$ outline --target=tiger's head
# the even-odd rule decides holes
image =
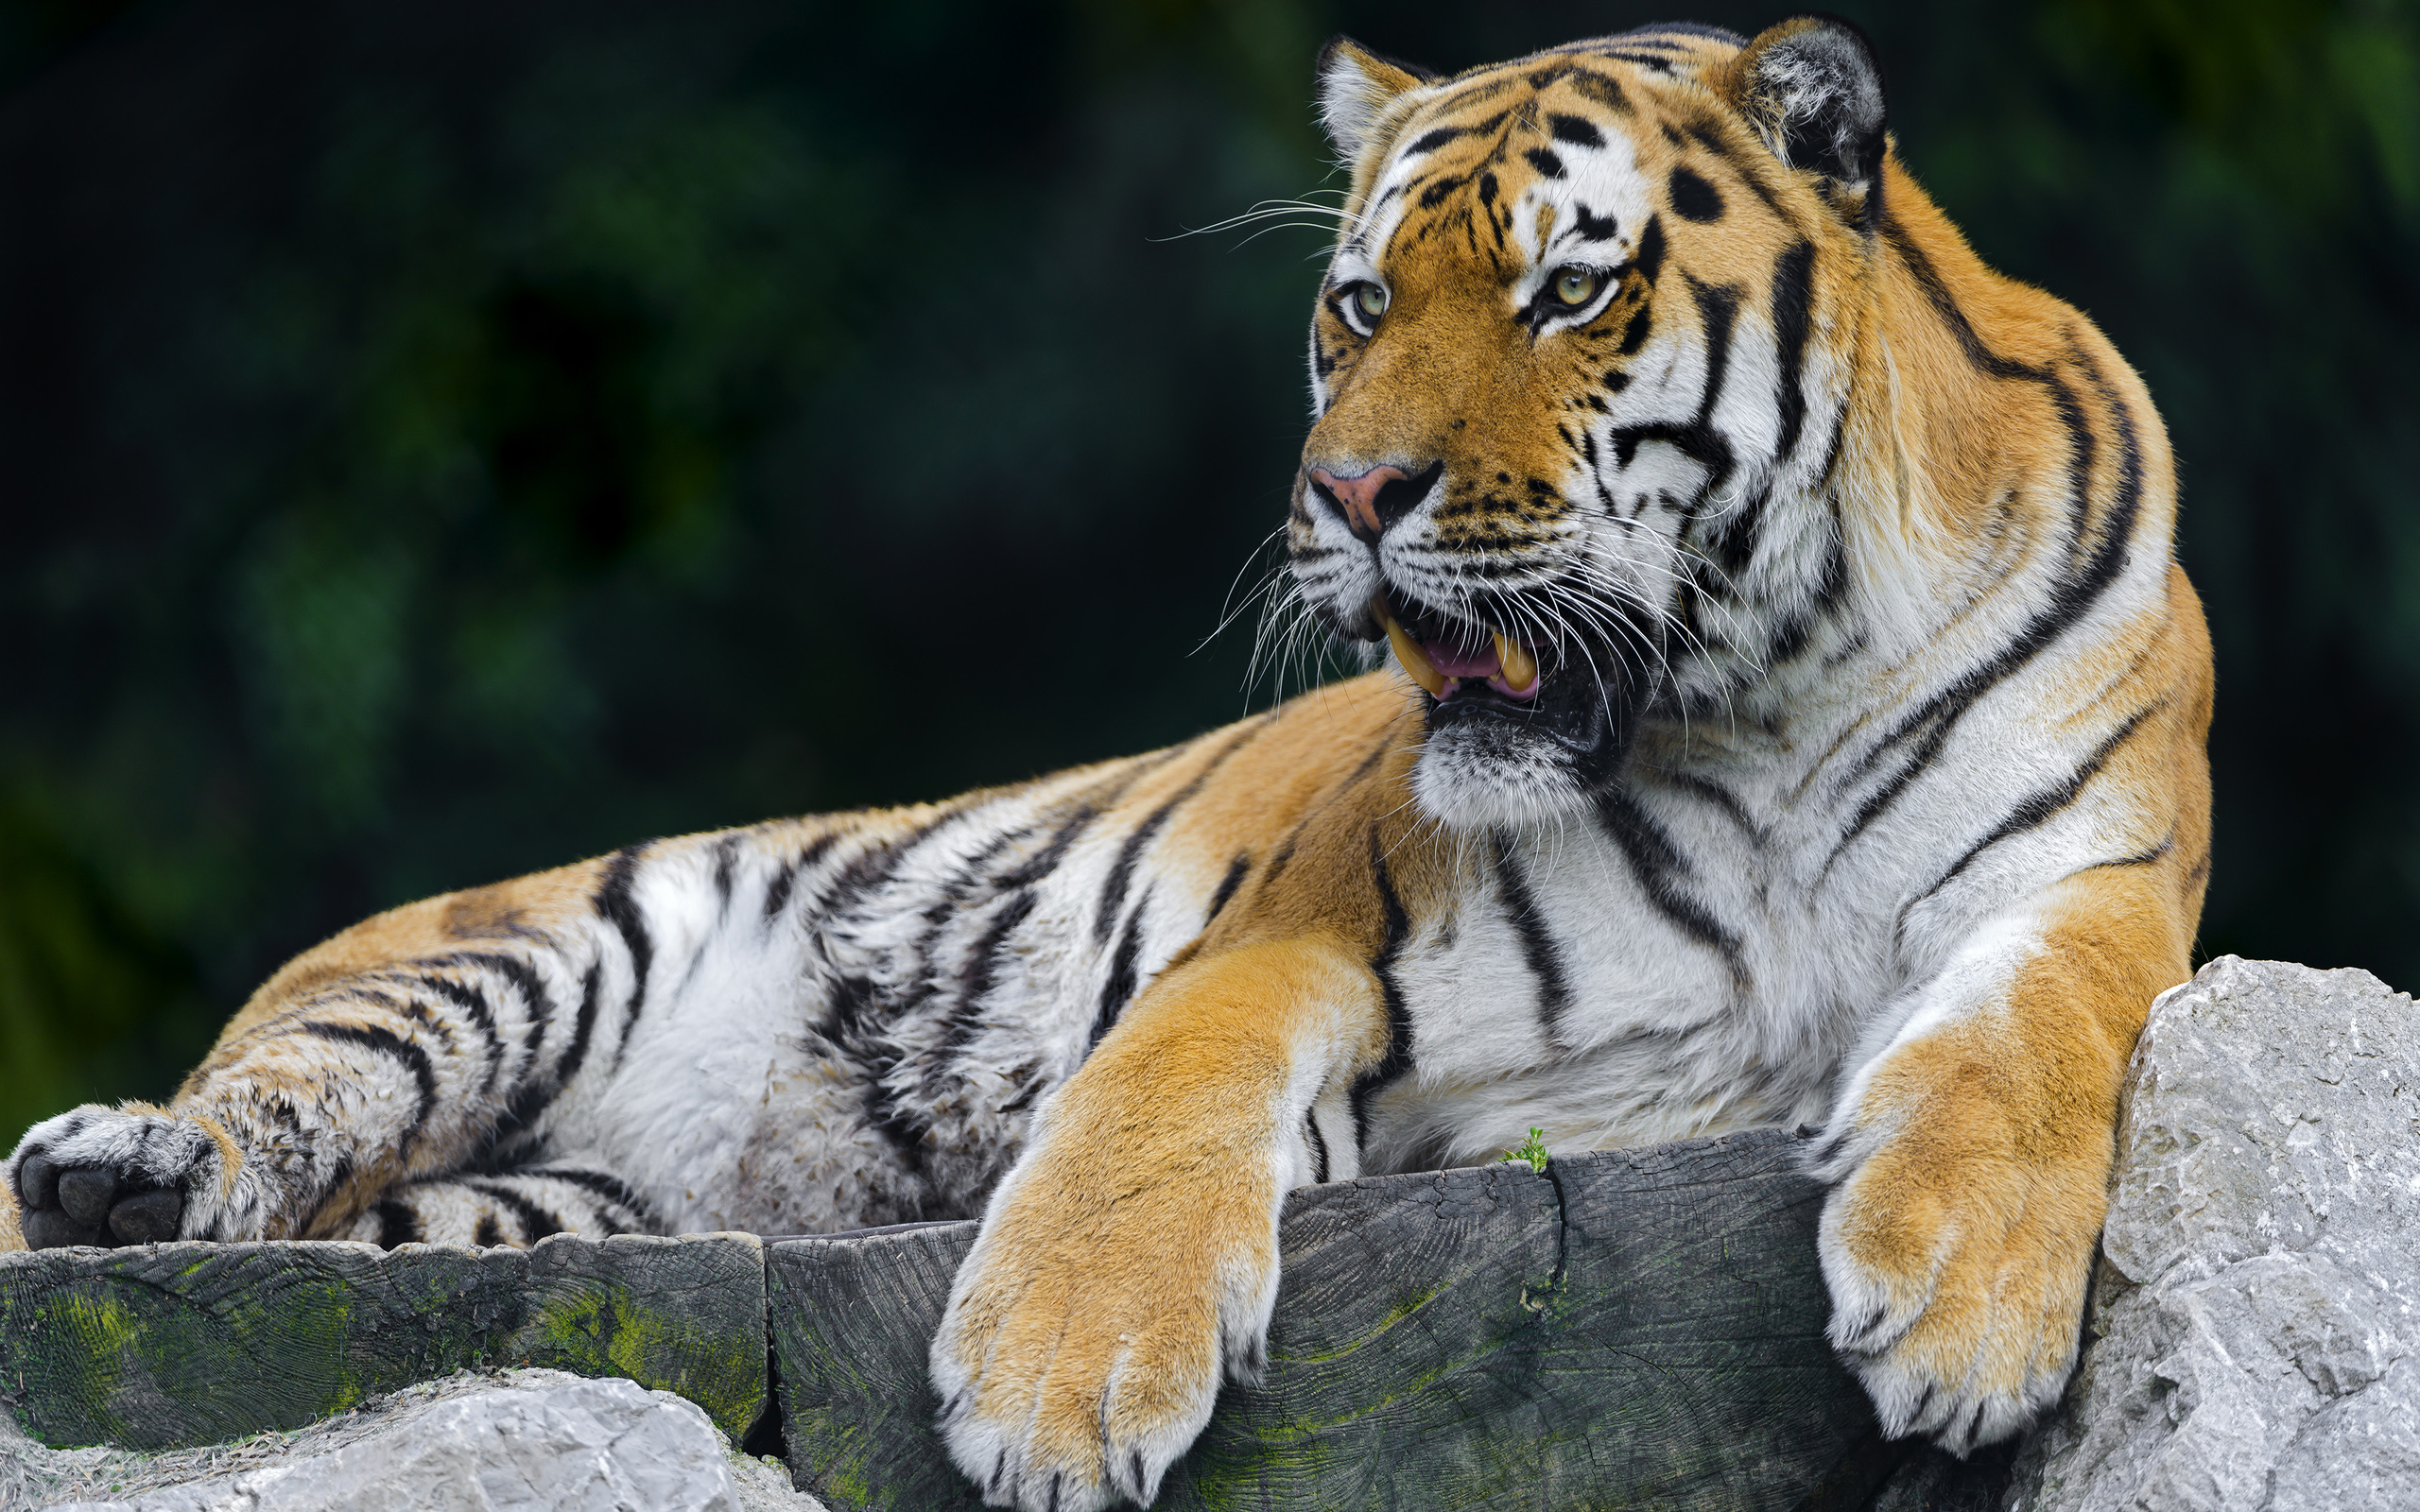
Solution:
[[[1337,39],[1320,59],[1321,113],[1353,180],[1309,336],[1315,420],[1295,482],[1288,535],[1294,579],[1311,611],[1332,631],[1387,643],[1426,694],[1427,734],[1413,783],[1425,809],[1452,825],[1520,822],[1567,811],[1614,780],[1639,722],[1660,708],[1713,707],[1800,651],[1843,576],[1839,529],[1820,501],[1842,432],[1857,321],[1850,299],[1879,207],[1885,143],[1881,78],[1865,40],[1841,23],[1798,18],[1748,41],[1709,27],[1663,27],[1587,42],[1440,80]]]

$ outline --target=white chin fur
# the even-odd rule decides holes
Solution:
[[[1586,795],[1560,751],[1533,741],[1512,739],[1484,727],[1458,726],[1430,733],[1411,779],[1414,794],[1424,811],[1447,828],[1464,830],[1525,825],[1571,814],[1585,806]]]

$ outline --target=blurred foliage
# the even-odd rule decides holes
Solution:
[[[1335,187],[1308,108],[1310,57],[1330,31],[1447,69],[1657,17],[1661,5],[1334,0],[631,4],[5,0],[0,10],[0,436],[9,528],[0,591],[0,1129],[92,1096],[164,1095],[225,1016],[282,957],[371,910],[664,833],[946,792],[1174,739],[1244,710],[1251,618],[1211,636],[1257,578],[1305,423],[1301,334],[1321,241],[1316,231],[1182,236],[1262,200]],[[2146,373],[2175,434],[2187,485],[2183,554],[2209,607],[2221,656],[2220,850],[2204,949],[2363,967],[2419,983],[2420,672],[2420,17],[2411,0],[2068,0],[1964,9],[1894,1],[1839,7],[1877,39],[1903,154],[1991,261],[2080,303]],[[1698,15],[1749,31],[1779,15],[1721,3]]]

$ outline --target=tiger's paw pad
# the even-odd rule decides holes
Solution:
[[[1893,1186],[1869,1165],[1827,1200],[1821,1226],[1820,1254],[1833,1306],[1828,1340],[1865,1387],[1888,1437],[1922,1436],[1960,1457],[2020,1433],[2057,1400],[2076,1363],[2099,1206],[2057,1201],[2062,1180],[2042,1181],[2022,1197],[1990,1188],[1952,1194]]]
[[[19,1206],[22,1234],[30,1249],[79,1246],[114,1246],[153,1243],[193,1235],[194,1197],[215,1181],[224,1163],[218,1144],[196,1123],[165,1114],[84,1108],[46,1121],[30,1130],[8,1166],[8,1177]]]

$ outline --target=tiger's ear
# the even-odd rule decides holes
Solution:
[[[1318,102],[1322,122],[1344,163],[1355,163],[1372,144],[1390,103],[1402,94],[1438,77],[1434,72],[1383,58],[1340,34],[1325,43],[1317,61]]]
[[[1878,63],[1865,35],[1848,22],[1826,17],[1797,16],[1779,23],[1754,38],[1713,81],[1787,165],[1829,181],[1824,188],[1827,198],[1852,223],[1869,224],[1879,208],[1879,180],[1887,148],[1885,92]]]

